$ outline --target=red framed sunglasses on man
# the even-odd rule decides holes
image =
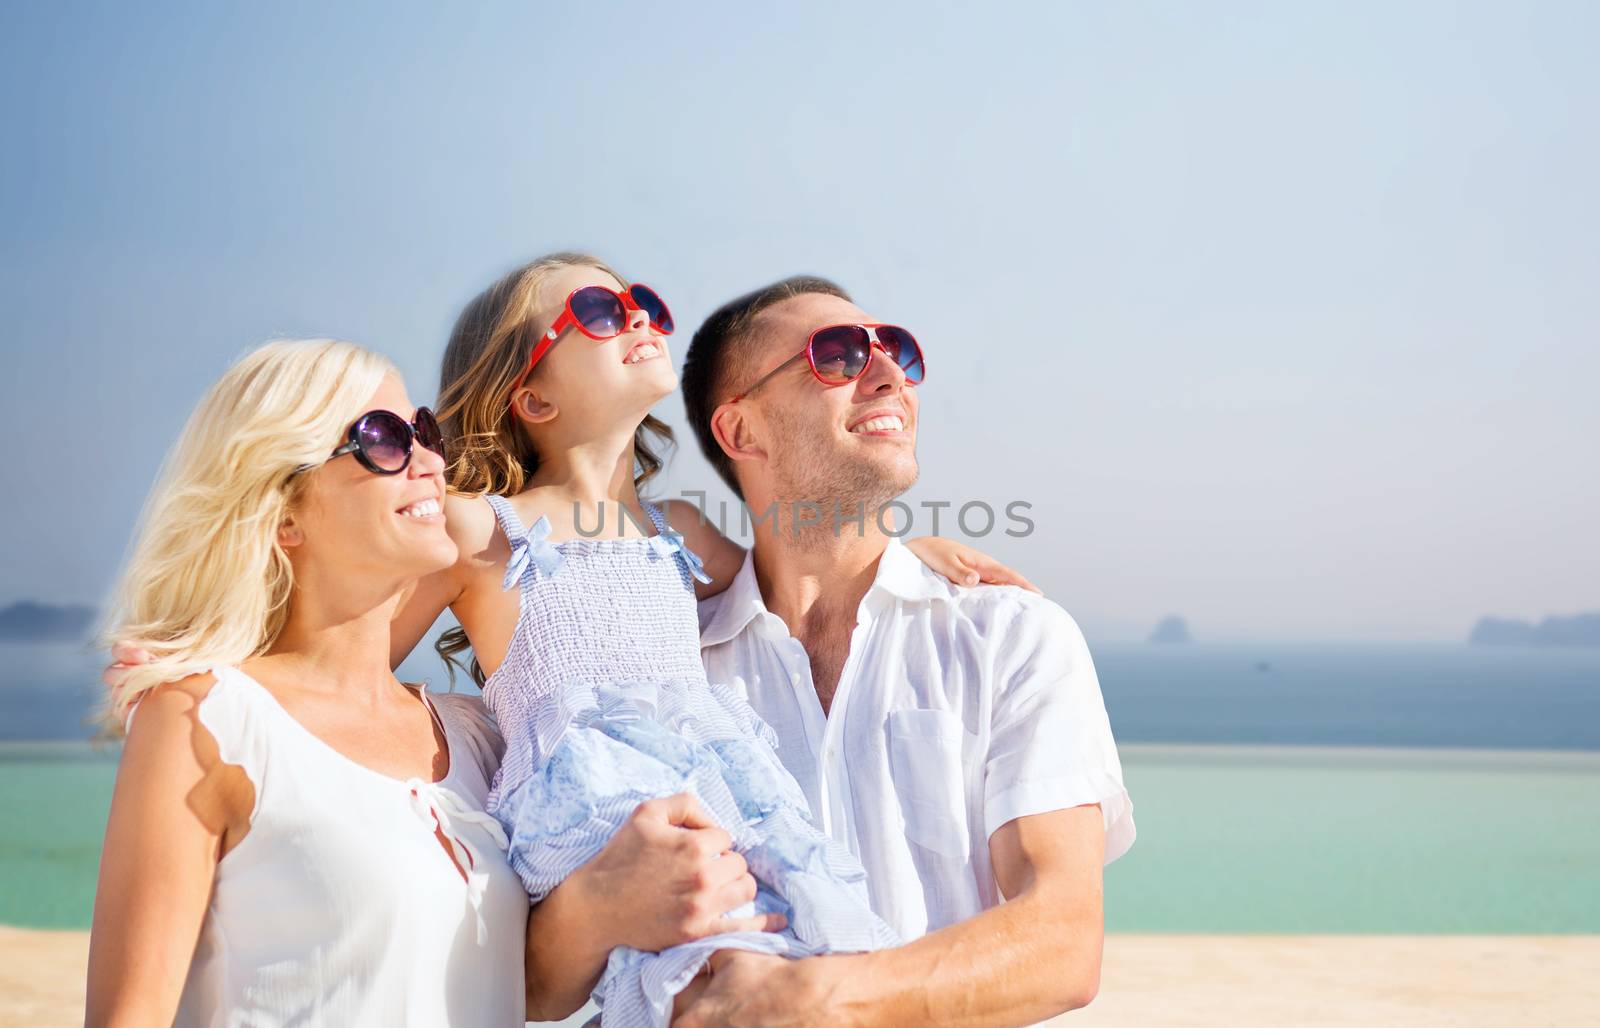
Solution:
[[[804,349],[787,359],[727,402],[736,403],[803,356],[816,379],[825,385],[832,386],[848,384],[862,377],[871,365],[875,351],[882,351],[899,366],[910,384],[920,384],[925,376],[924,357],[912,333],[902,327],[875,323],[825,326],[812,332]]]

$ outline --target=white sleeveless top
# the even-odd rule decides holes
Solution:
[[[521,1026],[524,1022],[524,946],[529,901],[506,860],[499,825],[484,813],[484,801],[499,758],[500,736],[477,697],[423,694],[448,740],[449,773],[438,783],[390,778],[346,758],[295,720],[264,687],[235,667],[213,669],[217,682],[199,706],[199,718],[217,740],[222,760],[242,767],[256,788],[249,833],[218,862],[213,892],[179,1006],[177,1027],[312,1025]],[[434,833],[437,824],[468,877],[464,878]]]

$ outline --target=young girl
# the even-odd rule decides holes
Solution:
[[[648,443],[670,435],[648,412],[677,385],[664,338],[674,329],[668,308],[652,290],[628,283],[596,258],[560,253],[531,263],[493,285],[466,307],[446,352],[439,401],[450,460],[445,519],[462,557],[454,567],[422,581],[393,624],[394,660],[398,664],[448,606],[463,627],[440,642],[447,658],[472,647],[474,673],[506,739],[506,754],[487,804],[510,836],[509,860],[536,902],[597,853],[642,801],[691,792],[731,836],[760,886],[752,907],[784,930],[716,935],[649,954],[622,946],[614,950],[595,991],[607,1023],[665,1025],[674,1000],[717,948],[738,948],[795,957],[892,945],[895,935],[867,906],[863,872],[851,854],[811,826],[802,791],[776,757],[774,734],[735,691],[707,680],[700,660],[695,602],[728,584],[745,556],[681,501],[658,506],[641,501],[637,488],[662,466]],[[919,540],[919,553],[931,566],[966,580],[982,556],[944,540]]]

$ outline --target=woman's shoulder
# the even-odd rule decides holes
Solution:
[[[141,708],[148,703],[155,702],[172,707],[194,706],[201,702],[214,691],[226,676],[226,669],[215,668],[189,675],[179,680],[162,683],[150,688],[141,701]]]
[[[275,702],[266,688],[237,666],[220,665],[151,687],[141,695],[127,715],[126,726],[130,732],[135,721],[169,723],[175,720],[194,719],[215,735],[259,711],[263,701]]]
[[[263,742],[249,692],[233,668],[219,668],[155,686],[144,693],[129,714],[123,757],[124,769],[135,768],[135,777],[147,777],[152,768],[160,769],[159,778],[182,791],[210,775],[239,770],[252,786],[258,788],[264,771]],[[226,782],[211,802],[240,805],[240,816],[253,816],[258,792]]]
[[[125,731],[131,736],[135,722],[140,725],[141,735],[147,736],[158,731],[163,732],[193,718],[201,705],[217,686],[218,676],[213,670],[189,675],[181,679],[158,684],[144,691],[129,709],[124,722]]]

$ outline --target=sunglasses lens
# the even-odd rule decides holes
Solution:
[[[363,416],[356,424],[356,441],[371,466],[382,472],[395,473],[406,468],[410,453],[410,427],[396,415],[386,411],[377,411]]]
[[[592,336],[599,338],[611,338],[625,330],[627,320],[623,306],[619,298],[609,290],[594,285],[577,290],[568,301],[573,315],[581,326]]]
[[[877,337],[888,353],[905,374],[907,381],[912,384],[922,383],[924,376],[923,356],[919,346],[910,332],[897,326],[879,326],[876,330]]]
[[[674,329],[674,323],[669,310],[663,300],[650,288],[637,284],[630,287],[629,291],[633,300],[647,315],[652,326],[663,334],[671,334]]]
[[[445,454],[442,432],[433,412],[428,407],[418,407],[413,425],[417,442],[441,456]]]
[[[870,343],[865,329],[855,326],[834,326],[814,332],[811,341],[811,360],[816,373],[823,381],[840,384],[851,381],[862,374],[870,355]]]

